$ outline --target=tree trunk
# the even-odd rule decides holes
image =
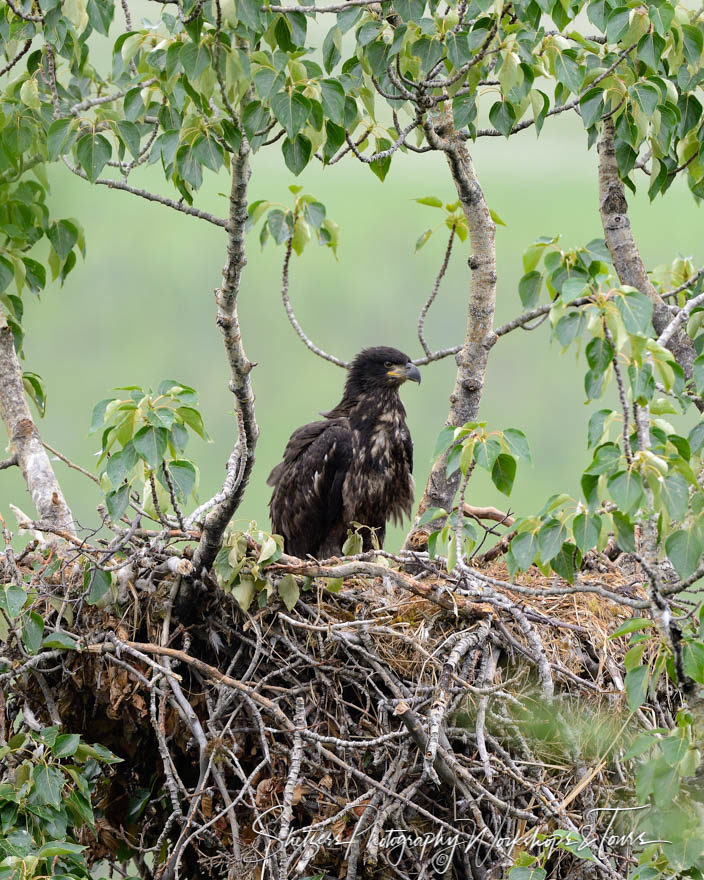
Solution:
[[[623,184],[619,176],[615,153],[613,120],[607,118],[598,144],[599,162],[598,170],[599,186],[600,212],[606,243],[621,284],[634,287],[649,297],[653,303],[653,325],[659,336],[673,318],[671,310],[655,289],[649,278],[633,235],[628,213],[628,208]],[[687,379],[692,379],[693,363],[697,355],[692,341],[684,329],[678,329],[667,343],[667,347],[683,370]],[[696,405],[702,411],[704,402],[697,400]]]
[[[450,117],[446,114],[439,125],[426,124],[425,129],[429,144],[444,151],[468,225],[471,250],[468,262],[471,272],[469,303],[464,344],[456,356],[458,368],[446,424],[458,426],[477,419],[489,354],[497,338],[493,330],[497,276],[496,272],[495,227],[465,143],[455,131]],[[446,456],[442,456],[433,465],[418,510],[418,515],[428,508],[438,507],[449,510],[458,487],[460,476],[459,470],[449,479],[446,475]]]
[[[249,161],[250,147],[243,133],[239,152],[232,157],[232,180],[228,228],[227,260],[223,270],[222,284],[216,292],[217,323],[223,335],[227,355],[231,370],[230,389],[235,396],[238,410],[238,444],[241,470],[222,500],[212,509],[206,518],[202,536],[193,559],[196,576],[212,565],[221,545],[224,532],[240,503],[254,463],[255,449],[259,431],[255,416],[254,397],[250,375],[253,365],[245,354],[238,317],[237,302],[243,270],[246,264],[245,247],[245,226],[247,219],[247,192],[250,175]]]
[[[24,391],[21,368],[15,351],[13,335],[4,315],[0,309],[0,414],[10,440],[11,449],[21,470],[35,508],[42,523],[54,529],[74,534],[73,518],[62,492],[29,410]]]

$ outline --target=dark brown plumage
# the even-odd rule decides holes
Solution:
[[[301,557],[310,554],[320,559],[340,554],[352,521],[375,528],[379,542],[383,543],[387,520],[397,521],[411,513],[414,486],[412,477],[413,449],[398,388],[405,380],[420,382],[420,373],[407,356],[394,348],[378,347],[362,350],[351,363],[342,399],[334,409],[324,414],[325,420],[304,425],[293,433],[285,449],[283,461],[273,469],[267,481],[274,489],[269,505],[273,531],[283,536],[286,553]],[[371,534],[366,528],[363,532],[364,550],[372,548]]]

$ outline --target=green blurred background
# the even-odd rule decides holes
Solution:
[[[86,230],[87,256],[72,272],[63,288],[51,284],[39,302],[25,293],[26,367],[43,375],[48,391],[47,416],[39,423],[43,437],[73,460],[92,470],[100,439],[86,435],[92,406],[120,384],[155,386],[166,376],[196,387],[212,445],[193,439],[186,453],[200,466],[200,500],[219,489],[235,432],[227,363],[215,319],[214,296],[225,257],[225,233],[219,228],[127,194],[88,184],[59,167],[52,174],[52,215],[78,218]],[[418,235],[442,219],[438,210],[415,204],[414,198],[432,194],[451,202],[456,198],[448,170],[440,155],[396,155],[385,183],[351,157],[327,170],[315,161],[295,180],[286,169],[277,144],[254,156],[249,200],[291,201],[288,185],[295,182],[322,201],[342,230],[338,262],[328,249],[311,244],[302,257],[291,260],[291,297],[301,324],[319,346],[347,360],[366,345],[391,344],[416,357],[422,354],[416,336],[417,315],[431,288],[445,248],[447,231],[441,228],[418,255],[413,252]],[[521,252],[539,235],[560,233],[563,247],[580,246],[600,235],[595,150],[588,151],[580,120],[566,114],[549,120],[539,141],[531,129],[507,140],[485,137],[470,148],[488,203],[508,225],[497,229],[498,278],[497,325],[521,312],[517,286],[522,273]],[[501,340],[492,351],[480,416],[494,428],[518,427],[528,435],[535,466],[520,465],[511,502],[499,495],[483,472],[473,475],[469,493],[471,504],[507,506],[519,514],[535,511],[553,491],[577,492],[579,475],[589,459],[585,446],[587,417],[599,406],[584,406],[583,366],[550,341],[547,325],[531,333],[516,331]],[[248,236],[248,260],[240,295],[240,315],[248,357],[257,363],[253,378],[261,430],[256,465],[238,518],[267,526],[268,472],[278,462],[290,432],[337,402],[345,376],[340,369],[315,357],[303,346],[286,320],[279,291],[283,250],[270,243],[261,251],[257,229]],[[645,195],[631,199],[632,223],[647,266],[669,263],[678,253],[702,262],[701,215],[685,187],[679,181],[663,199],[650,206]],[[446,417],[455,368],[452,358],[423,368],[423,384],[402,389],[415,444],[417,499],[422,493],[436,436]],[[469,296],[468,244],[456,246],[447,276],[427,321],[427,338],[434,348],[462,342]],[[77,521],[86,528],[96,525],[96,486],[58,461],[54,464]],[[210,174],[196,198],[196,206],[226,217],[228,178]],[[0,510],[6,515],[9,500],[35,515],[18,471],[0,472]],[[136,171],[129,182],[170,195],[157,166]],[[389,550],[400,545],[404,529],[394,529],[386,540]]]

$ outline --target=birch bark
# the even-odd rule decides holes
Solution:
[[[31,416],[24,391],[21,367],[15,351],[12,331],[0,309],[0,415],[7,431],[12,452],[16,457],[35,508],[42,523],[55,529],[75,535],[72,516],[41,440],[38,430]],[[55,536],[48,534],[47,541],[56,540]]]

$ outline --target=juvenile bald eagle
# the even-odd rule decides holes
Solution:
[[[269,505],[273,531],[283,536],[286,553],[301,557],[310,554],[320,559],[340,554],[350,523],[355,522],[374,528],[380,543],[384,540],[386,523],[391,518],[394,522],[411,513],[414,485],[412,476],[413,448],[409,430],[405,421],[406,412],[399,396],[399,387],[406,380],[421,382],[420,372],[406,355],[394,348],[376,347],[361,350],[350,366],[342,399],[334,409],[324,414],[325,419],[302,426],[293,433],[285,449],[283,461],[273,469],[267,481],[274,489]],[[371,531],[363,529],[364,551],[372,548]]]

